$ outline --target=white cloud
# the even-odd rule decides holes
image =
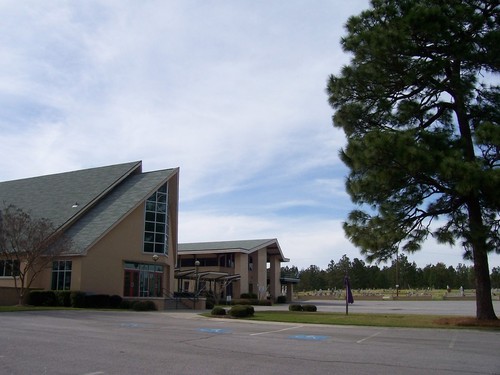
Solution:
[[[262,0],[249,2],[166,2],[162,1],[4,2],[0,4],[4,27],[0,39],[0,143],[3,147],[0,162],[0,181],[143,159],[145,170],[181,167],[181,190],[180,235],[183,242],[265,237],[278,238],[287,256],[304,267],[313,264],[324,267],[347,252],[353,259],[358,253],[343,236],[340,219],[350,204],[342,186],[345,172],[336,154],[345,141],[342,133],[331,125],[332,110],[328,106],[325,88],[328,75],[339,71],[349,58],[340,50],[339,40],[348,16],[357,13],[367,6],[368,0],[339,3],[323,0],[311,4],[301,1],[272,2]]]

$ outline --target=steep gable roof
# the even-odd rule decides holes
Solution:
[[[63,227],[71,222],[84,212],[90,208],[104,195],[128,176],[134,173],[140,173],[143,164],[139,161],[115,165],[56,174],[4,182],[0,182],[0,204],[12,204],[37,217],[49,219],[57,228]]]
[[[128,213],[146,200],[150,195],[171,178],[178,174],[178,168],[142,173],[142,161],[134,162],[57,174],[4,182],[0,182],[0,204],[12,204],[37,217],[49,219],[58,228],[64,230],[66,235],[72,240],[71,254],[83,254],[105,234],[117,225]],[[174,210],[173,225],[177,226],[177,202],[171,202],[175,205]],[[177,195],[178,178],[174,178],[176,185],[172,187]]]

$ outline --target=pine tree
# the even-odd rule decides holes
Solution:
[[[464,257],[473,260],[476,286],[476,315],[478,319],[496,319],[492,303],[488,261],[488,252],[500,252],[500,152],[500,87],[491,83],[497,81],[500,67],[500,9],[498,0],[372,0],[370,8],[359,15],[351,17],[346,24],[347,34],[341,41],[343,48],[353,56],[349,65],[344,67],[339,75],[330,76],[327,87],[329,102],[334,109],[334,126],[342,128],[347,136],[347,144],[339,155],[350,171],[346,184],[348,193],[359,207],[350,213],[344,227],[347,236],[371,260],[389,260],[397,251],[412,252],[420,250],[422,244],[431,234],[441,243],[455,244],[458,240],[464,247]]]

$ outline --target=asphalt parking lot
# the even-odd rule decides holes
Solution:
[[[458,374],[500,374],[500,331],[407,329],[334,326],[256,322],[205,318],[192,311],[146,312],[74,311],[49,311],[0,313],[0,374],[70,374],[87,375],[110,374],[260,374]]]

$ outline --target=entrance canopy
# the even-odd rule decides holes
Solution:
[[[242,277],[238,274],[230,274],[226,272],[212,271],[206,271],[198,272],[194,269],[187,270],[175,270],[175,278],[178,279],[200,280],[209,281],[218,281],[227,282],[239,280]]]

